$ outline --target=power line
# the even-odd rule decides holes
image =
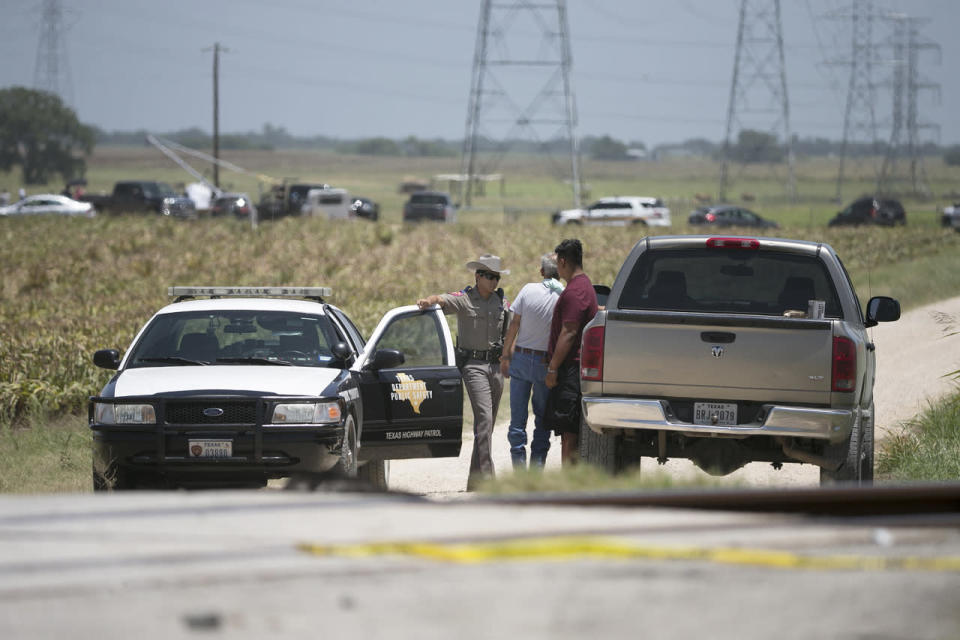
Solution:
[[[576,134],[577,112],[571,76],[572,61],[565,0],[533,3],[528,0],[517,0],[511,3],[481,0],[461,165],[461,201],[469,207],[477,176],[494,172],[512,143],[523,137],[543,143],[562,136],[569,144],[569,168],[575,206],[580,206],[581,193],[578,140]],[[541,30],[539,44],[526,37],[516,38],[515,27],[525,22]],[[494,142],[497,150],[481,165],[479,151],[481,139]],[[530,72],[519,77],[512,72]]]
[[[59,0],[42,0],[42,21],[37,51],[34,78],[34,88],[58,95],[65,104],[72,104],[72,86],[70,78],[69,63],[64,44],[64,13]]]
[[[769,129],[776,141],[782,131],[784,149],[788,166],[786,189],[789,196],[794,199],[796,193],[794,163],[789,115],[789,109],[779,0],[741,0],[737,40],[722,156],[720,184],[720,199],[725,201],[727,189],[730,185],[729,166],[732,159],[731,140],[735,127],[743,134],[745,121],[757,121],[772,118]]]

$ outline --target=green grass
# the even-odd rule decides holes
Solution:
[[[957,481],[960,477],[960,391],[941,401],[932,404],[914,420],[905,424],[900,432],[888,435],[878,455],[877,472],[884,479],[894,481]]]
[[[0,493],[30,494],[35,493],[67,493],[86,492],[91,490],[91,437],[86,418],[73,415],[66,415],[53,418],[35,416],[16,428],[10,426],[0,427]]]

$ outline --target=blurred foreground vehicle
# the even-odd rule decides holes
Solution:
[[[256,208],[249,196],[245,193],[225,193],[217,197],[210,209],[210,213],[211,217],[217,217],[231,215],[237,218],[246,220],[257,214]]]
[[[765,219],[749,209],[733,205],[719,205],[702,207],[690,213],[688,220],[689,225],[700,225],[720,227],[746,227],[775,229],[779,228],[779,224],[773,221]]]
[[[660,198],[635,196],[604,197],[583,209],[560,210],[553,214],[552,222],[557,225],[574,224],[620,226],[632,225],[651,226],[671,226],[670,210]]]
[[[869,196],[864,196],[856,200],[840,212],[829,222],[829,226],[848,226],[871,225],[892,226],[906,224],[906,216],[904,206],[896,199],[880,199]]]
[[[97,214],[90,203],[78,201],[63,195],[47,194],[38,194],[27,197],[16,203],[6,206],[0,207],[0,215],[7,216],[48,214],[93,217]]]
[[[404,206],[402,217],[403,222],[438,221],[451,223],[456,222],[456,208],[449,194],[445,192],[429,191],[420,191],[412,194]]]
[[[93,363],[117,372],[89,404],[89,424],[93,434],[93,490],[198,486],[264,486],[269,479],[292,478],[312,486],[327,478],[359,478],[379,489],[387,488],[389,459],[457,457],[461,449],[463,393],[448,325],[439,308],[423,310],[411,305],[388,311],[367,341],[344,312],[323,300],[332,293],[325,287],[170,287],[169,294],[177,299],[157,312],[138,333],[123,358],[115,348],[96,351]]]
[[[688,459],[708,473],[724,476],[750,462],[803,463],[819,466],[821,484],[844,482],[867,484],[873,480],[875,345],[866,329],[900,317],[900,304],[890,297],[872,297],[863,311],[845,268],[833,248],[823,243],[775,238],[688,236],[652,236],[640,240],[626,258],[604,307],[584,329],[580,362],[583,416],[580,438],[580,457],[613,473],[638,465],[641,457]]]

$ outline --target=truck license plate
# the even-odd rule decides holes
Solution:
[[[226,458],[232,456],[232,440],[189,439],[188,442],[188,449],[189,457],[194,458]]]
[[[734,403],[718,403],[698,402],[694,404],[694,423],[708,425],[737,425],[737,405]]]

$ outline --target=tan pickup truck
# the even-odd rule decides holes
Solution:
[[[581,432],[581,457],[614,473],[639,463],[641,457],[686,458],[711,474],[725,475],[752,461],[807,463],[819,466],[821,483],[873,481],[873,456],[875,347],[866,329],[880,322],[899,319],[900,304],[890,297],[873,297],[864,313],[842,261],[828,244],[784,239],[698,236],[660,236],[641,239],[628,256],[615,281],[605,307],[584,330],[581,360],[584,423]]]

